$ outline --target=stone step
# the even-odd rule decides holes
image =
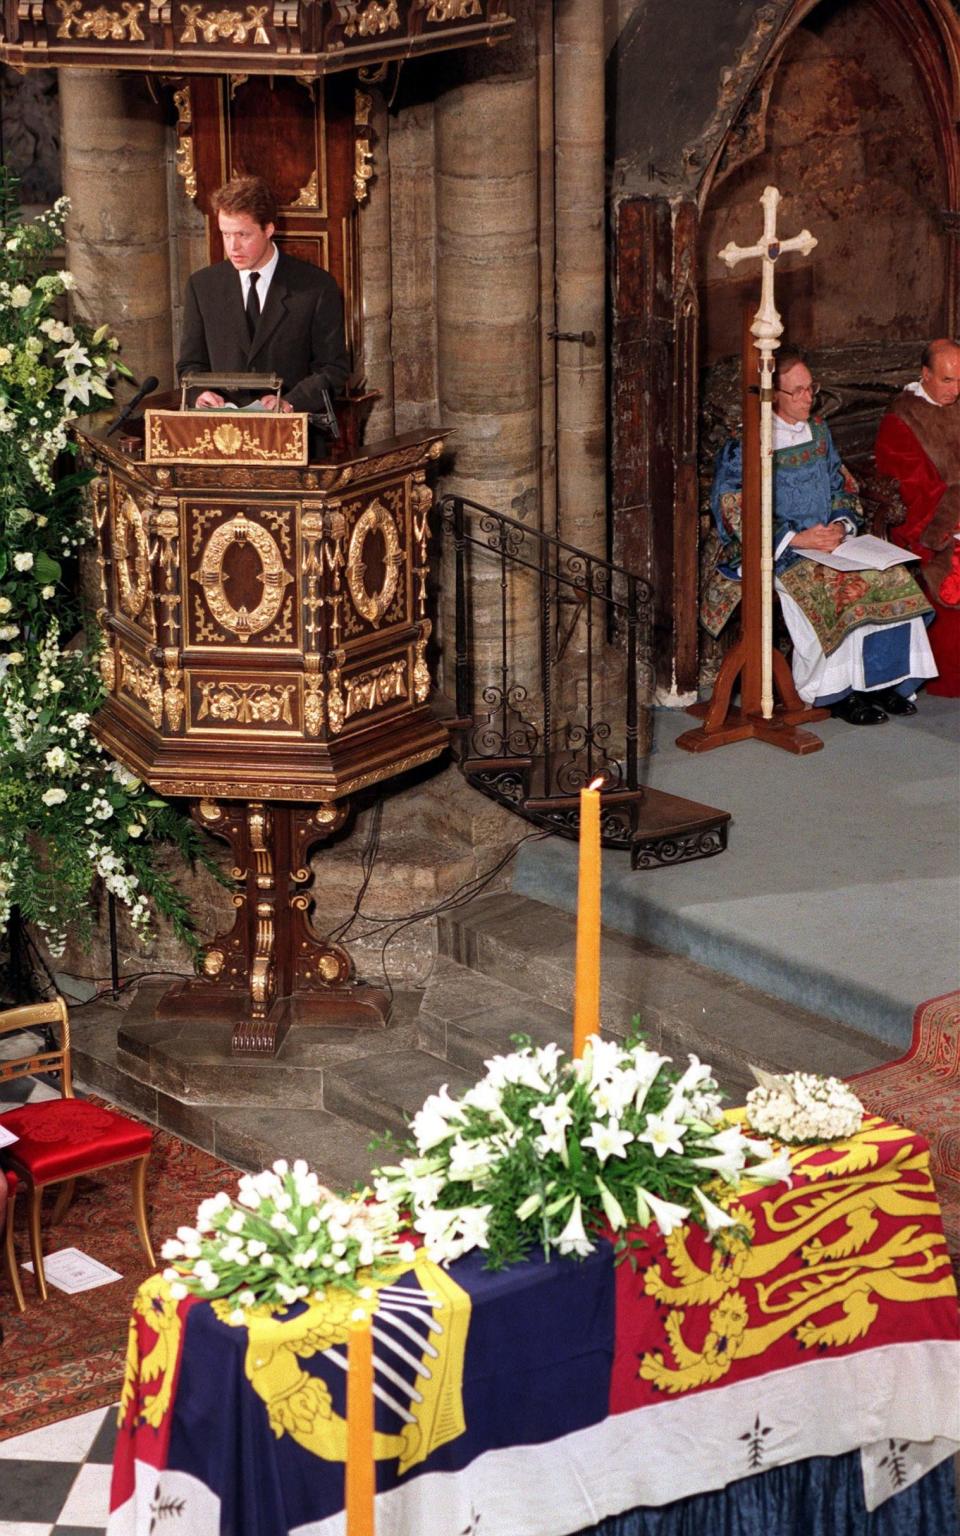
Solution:
[[[72,1015],[77,1083],[237,1166],[255,1170],[280,1157],[306,1157],[323,1181],[338,1189],[363,1181],[384,1153],[370,1150],[371,1132],[401,1134],[426,1097],[446,1084],[455,1096],[475,1082],[488,1057],[511,1050],[511,1036],[527,1033],[537,1044],[570,1044],[575,919],[524,897],[501,894],[484,897],[439,919],[440,956],[423,990],[398,992],[391,1021],[384,1030],[322,1030],[294,1026],[275,1060],[231,1060],[228,1025],[157,1022],[152,1015],[163,983],[143,987],[134,1001],[92,1003]],[[802,1068],[844,1076],[878,1064],[890,1054],[884,1044],[755,991],[728,977],[639,941],[608,933],[603,936],[603,1031],[623,1038],[637,1015],[650,1043],[682,1065],[690,1052],[712,1065],[723,1088],[736,1102],[750,1084],[749,1062],[775,1070]]]
[[[417,986],[428,975],[436,955],[436,922],[432,911],[493,870],[501,857],[525,832],[517,818],[471,789],[455,766],[448,771],[385,800],[375,856],[362,900],[362,914],[354,919],[344,937],[360,975],[377,985],[383,985],[385,942],[387,972],[396,983]],[[339,925],[350,919],[364,879],[363,859],[368,846],[373,809],[367,806],[335,841],[315,852],[312,862],[315,873],[313,923],[319,931],[337,938]],[[499,876],[499,888],[505,887],[507,875]]]
[[[483,1073],[484,1063],[493,1055],[508,1053],[515,1048],[511,1038],[519,1034],[528,1035],[537,1046],[555,1041],[567,1046],[571,1032],[571,1012],[537,999],[497,978],[484,976],[441,956],[427,983],[416,1022],[418,1046],[478,1078]]]
[[[727,1091],[751,1086],[750,1063],[776,1071],[805,1069],[842,1077],[888,1060],[890,1048],[871,1037],[754,990],[739,981],[639,940],[605,931],[602,943],[602,1017],[604,1031],[622,1039],[636,1020],[653,1046],[681,1061],[691,1052],[712,1065]],[[444,1005],[428,983],[420,1026],[420,1040],[452,1061],[476,1060],[460,1038],[463,1031],[500,1050],[509,1031],[502,1022],[485,1038],[479,1011],[463,1012],[472,997],[500,1008],[502,985],[567,1019],[561,1044],[570,1038],[576,918],[523,896],[508,893],[479,897],[467,908],[440,916],[438,934],[441,956],[477,974],[477,982],[462,978],[455,988],[448,970],[437,970],[437,985],[450,986],[450,1003]],[[453,1013],[444,1033],[430,1021],[446,1005]],[[527,1004],[532,1025],[529,1032],[537,1038],[545,1018]],[[523,1003],[518,1005],[518,1028],[522,1028]]]
[[[413,1049],[387,1051],[375,1057],[368,1057],[327,1074],[325,1080],[325,1105],[333,1113],[378,1132],[405,1133],[408,1122],[429,1095],[437,1093],[445,1083],[454,1097],[465,1091],[476,1081],[477,1071],[464,1069],[427,1051]]]
[[[415,1046],[418,993],[397,993],[391,1022],[385,1030],[315,1030],[292,1027],[276,1060],[230,1059],[230,1026],[156,1021],[152,1015],[163,984],[147,988],[122,1007],[105,1000],[74,1012],[71,1020],[75,1082],[79,1090],[96,1094],[241,1169],[258,1171],[280,1157],[304,1157],[328,1186],[341,1191],[365,1182],[378,1157],[373,1152],[370,1113],[343,1117],[326,1105],[324,1088],[334,1067],[371,1060]],[[404,1122],[398,1111],[393,1123],[400,1129]]]

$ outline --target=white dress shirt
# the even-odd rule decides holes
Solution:
[[[257,270],[259,280],[256,287],[261,313],[265,307],[268,290],[277,266],[279,255],[279,249],[273,244],[271,258],[265,265]],[[242,270],[239,273],[242,289],[242,301],[245,310],[247,304],[250,288],[251,270]]]

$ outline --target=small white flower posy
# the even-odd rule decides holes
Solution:
[[[782,1075],[771,1074],[755,1067],[750,1068],[759,1085],[746,1096],[746,1112],[749,1125],[763,1135],[771,1135],[783,1143],[794,1144],[835,1141],[849,1138],[860,1130],[864,1113],[863,1105],[846,1084],[837,1078],[799,1072]]]

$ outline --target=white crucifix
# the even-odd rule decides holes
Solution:
[[[760,354],[759,367],[761,382],[760,446],[761,458],[761,708],[764,719],[771,719],[773,712],[773,540],[772,415],[774,352],[779,347],[783,326],[774,301],[774,266],[780,256],[793,250],[808,255],[817,244],[816,238],[806,229],[791,239],[780,240],[775,232],[780,191],[768,184],[759,200],[764,208],[763,235],[755,245],[744,249],[731,241],[718,255],[732,269],[745,258],[760,258],[762,274],[761,301],[751,326],[754,343]]]

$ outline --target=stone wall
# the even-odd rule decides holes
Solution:
[[[896,35],[871,4],[819,7],[790,37],[777,67],[766,113],[760,92],[746,109],[743,136],[758,149],[715,181],[702,219],[700,237],[704,364],[738,351],[741,306],[756,289],[755,273],[731,276],[715,254],[730,240],[749,245],[757,238],[761,217],[757,199],[770,181],[781,188],[780,226],[787,235],[809,226],[819,243],[811,258],[784,257],[777,269],[778,303],[793,341],[829,348],[858,340],[898,342],[936,334],[945,326],[945,247],[938,219],[947,197],[933,123],[922,97],[918,78]]]
[[[64,190],[72,202],[67,227],[68,261],[78,283],[76,306],[84,317],[106,318],[120,341],[122,358],[137,379],[152,374],[162,381],[173,379],[167,154],[169,139],[165,110],[143,77],[82,70],[63,70],[59,80]]]
[[[19,178],[22,202],[28,212],[49,206],[62,193],[57,72],[52,70],[40,70],[21,75],[5,66],[0,66],[0,130],[3,164]]]

